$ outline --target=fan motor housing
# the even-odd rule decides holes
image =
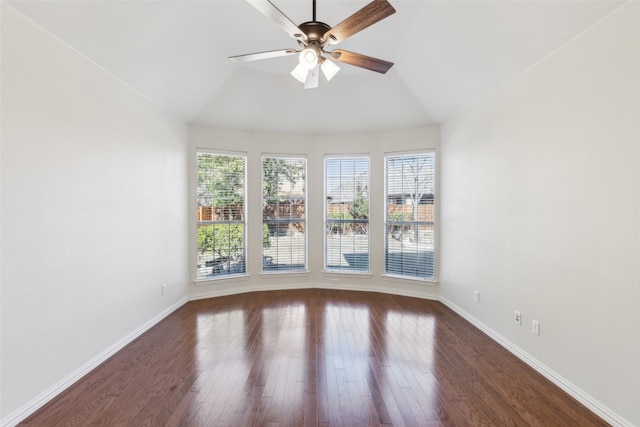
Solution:
[[[321,22],[314,21],[310,21],[298,25],[299,29],[303,31],[307,37],[307,44],[315,43],[322,45],[326,42],[323,38],[324,34],[332,29],[328,24]]]

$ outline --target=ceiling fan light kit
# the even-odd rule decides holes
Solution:
[[[305,67],[301,64],[298,64],[290,74],[297,80],[302,83],[305,83],[308,74],[310,70]]]
[[[303,49],[300,53],[299,58],[299,62],[302,66],[308,70],[313,69],[318,63],[318,61],[321,56],[320,49],[316,46],[310,46]]]
[[[299,63],[290,74],[303,84],[305,89],[318,87],[320,69],[328,82],[341,70],[329,57],[336,61],[384,74],[392,67],[394,63],[339,49],[328,51],[324,48],[339,43],[368,27],[395,13],[395,9],[385,0],[374,0],[370,3],[334,27],[322,22],[316,21],[316,0],[313,0],[313,20],[297,26],[269,0],[246,0],[253,6],[276,23],[298,42],[302,50],[286,49],[235,56],[228,58],[236,62],[243,62],[287,56],[295,53],[299,53]]]
[[[328,81],[329,81],[340,71],[340,67],[339,67],[333,62],[327,58],[323,58],[323,61],[322,61],[320,66],[327,80]]]

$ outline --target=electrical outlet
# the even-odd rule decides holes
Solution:
[[[516,324],[521,325],[521,313],[519,311],[515,311],[514,314],[514,320]]]
[[[163,283],[162,286],[162,295],[165,295],[166,291],[166,289],[167,285]]]
[[[474,300],[479,303],[480,297],[480,292],[476,290],[475,292],[474,290]]]
[[[536,320],[532,320],[532,333],[537,336],[541,335],[540,334],[540,329],[539,322]]]
[[[333,278],[330,280],[331,284],[334,284],[335,285],[339,283],[339,280],[337,278]]]

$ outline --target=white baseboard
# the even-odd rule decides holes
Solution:
[[[440,301],[480,330],[539,373],[570,395],[604,420],[613,426],[620,427],[634,427],[631,423],[624,419],[579,388],[514,344],[485,324],[446,298],[441,296]]]
[[[58,395],[120,350],[187,302],[188,298],[184,297],[109,347],[75,371],[42,393],[27,404],[10,414],[7,418],[2,420],[0,424],[3,427],[13,427],[35,412]]]

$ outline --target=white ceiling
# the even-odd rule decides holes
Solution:
[[[340,63],[341,71],[330,83],[321,79],[319,89],[306,90],[288,74],[298,61],[295,56],[238,64],[228,61],[229,56],[298,46],[285,32],[243,0],[191,1],[48,1],[9,1],[10,5],[143,95],[158,107],[188,122],[221,128],[271,132],[320,133],[375,132],[439,123],[468,108],[620,6],[622,1],[553,0],[431,1],[390,0],[397,13],[341,43],[336,47],[395,62],[394,66],[385,76]],[[317,19],[333,26],[367,4],[368,0],[317,0]],[[296,24],[311,20],[311,0],[271,0]]]

